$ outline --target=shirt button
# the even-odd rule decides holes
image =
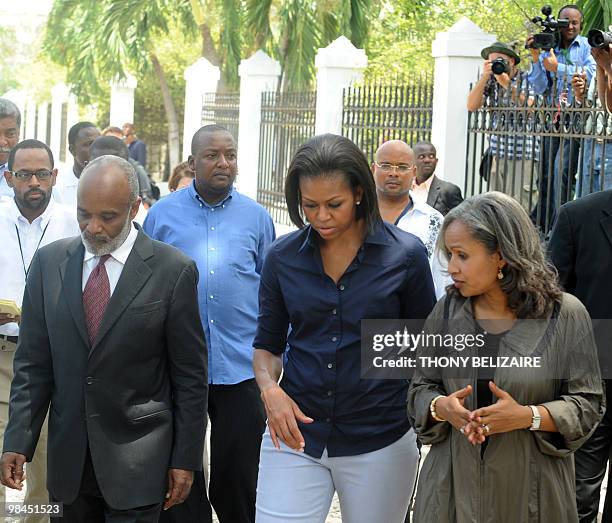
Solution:
[[[211,226],[211,230],[214,231],[215,229],[214,225],[212,228]]]
[[[215,247],[210,247],[210,250],[213,251],[215,250]]]
[[[212,318],[210,321],[211,324],[214,324],[214,320]]]
[[[215,209],[216,208],[211,208],[211,212],[212,210],[214,213]]]
[[[334,335],[331,339],[332,342],[336,342],[337,341],[337,337],[335,336]]]
[[[337,310],[335,307],[332,311],[332,315],[337,315]]]
[[[210,274],[214,274],[214,270],[210,270]]]
[[[345,290],[345,285],[343,284],[342,283],[339,287],[339,288],[341,291]]]
[[[328,369],[332,369],[333,367],[333,363],[328,363],[327,365]]]
[[[328,392],[327,390],[327,396],[331,396],[333,395],[333,391],[329,390]]]
[[[210,295],[210,299],[214,299],[214,295]]]

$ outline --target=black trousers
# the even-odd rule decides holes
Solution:
[[[597,521],[600,497],[600,489],[608,466],[608,462],[612,460],[612,400],[612,380],[606,380],[606,395],[608,408],[602,421],[587,442],[575,453],[576,485],[578,513],[580,523],[591,523]],[[612,494],[610,490],[612,483],[609,477],[608,481],[602,523],[612,523]]]
[[[90,453],[88,448],[78,497],[73,503],[64,505],[62,518],[53,518],[53,520],[68,523],[157,523],[163,503],[125,510],[116,510],[107,505],[102,496],[94,471]]]
[[[261,439],[265,428],[265,414],[258,387],[254,378],[234,385],[209,385],[208,411],[211,428],[210,471],[210,484],[209,489],[210,501],[221,523],[254,523],[256,490]],[[207,523],[211,522],[210,505],[205,509],[202,501],[207,499],[204,482],[194,483],[189,496],[185,503],[162,513],[159,523]],[[193,507],[201,507],[195,520]]]

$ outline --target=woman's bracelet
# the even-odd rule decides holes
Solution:
[[[443,395],[439,395],[434,398],[430,404],[430,413],[433,419],[440,422],[446,421],[446,420],[438,416],[436,412],[436,403],[440,398],[444,398],[447,397]]]

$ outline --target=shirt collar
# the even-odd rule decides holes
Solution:
[[[229,191],[227,196],[222,200],[216,204],[212,205],[206,202],[198,193],[195,188],[195,178],[194,181],[190,184],[186,190],[192,198],[194,198],[198,203],[206,206],[210,208],[215,208],[223,205],[234,196],[234,194],[236,191],[235,187],[232,185]]]
[[[368,232],[363,244],[389,245],[391,244],[385,224],[381,221],[379,225],[375,226],[373,230]],[[298,250],[298,252],[302,252],[307,247],[316,248],[320,239],[319,236],[310,224],[305,229],[305,238]]]
[[[43,213],[43,214],[36,218],[32,223],[39,222],[41,227],[42,228],[46,227],[53,214],[56,205],[52,197]],[[10,212],[14,222],[17,224],[21,221],[25,223],[29,223],[27,219],[22,215],[13,198],[11,199],[9,204]]]
[[[117,249],[110,253],[111,257],[125,266],[125,264],[135,242],[138,234],[138,230],[132,225],[131,229],[126,239]],[[84,263],[96,257],[96,255],[90,252],[85,248]]]
[[[417,179],[415,175],[415,178],[414,178],[412,190],[416,188],[421,189],[425,188],[428,192],[430,188],[435,174],[431,173],[433,174],[426,180],[420,184],[417,183]]]

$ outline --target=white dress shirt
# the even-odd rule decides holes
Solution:
[[[123,244],[110,254],[111,256],[105,264],[110,286],[110,295],[112,296],[118,282],[127,259],[129,257],[138,234],[138,230],[132,225],[131,231]],[[91,273],[99,263],[100,257],[96,256],[85,249],[83,265],[82,290],[84,290],[88,279]]]
[[[79,179],[74,174],[73,166],[71,165],[58,170],[56,184],[53,189],[53,196],[56,201],[70,209],[76,215],[77,203],[77,192]]]
[[[415,235],[421,240],[427,249],[436,295],[438,299],[445,295],[445,287],[451,283],[452,281],[447,271],[447,264],[441,260],[435,248],[441,226],[444,219],[443,215],[438,211],[427,204],[416,201],[411,190],[410,195],[413,202],[413,206],[411,210],[402,217],[397,224],[399,228]]]
[[[9,187],[4,176],[4,171],[9,169],[7,163],[0,165],[0,200],[4,197],[13,198],[14,194],[13,189]]]
[[[26,273],[38,248],[60,239],[80,235],[80,230],[75,215],[69,210],[51,200],[44,213],[31,223],[22,215],[14,201],[14,199],[0,204],[0,299],[7,300],[12,300],[21,308],[26,279]],[[18,336],[19,326],[15,323],[11,323],[0,326],[0,333],[9,336]]]

